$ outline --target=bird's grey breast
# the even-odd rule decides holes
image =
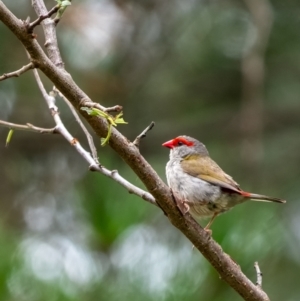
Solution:
[[[197,177],[192,176],[187,173],[183,171],[179,160],[171,160],[167,163],[166,170],[168,184],[172,189],[175,192],[184,200],[188,202],[201,202],[206,203],[210,201],[214,201],[220,197],[220,188],[205,181]]]

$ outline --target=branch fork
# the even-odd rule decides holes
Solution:
[[[41,22],[47,18],[49,18],[60,9],[60,5],[57,5],[53,7],[47,14],[41,15],[34,21],[30,23],[29,24],[30,19],[28,19],[25,21],[25,25],[27,29],[28,34],[32,34],[35,27],[41,24]]]

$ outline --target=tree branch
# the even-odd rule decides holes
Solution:
[[[10,73],[5,73],[1,76],[0,77],[0,81],[2,81],[9,78],[14,77],[18,77],[22,74],[34,68],[35,68],[33,63],[31,61],[30,63],[24,66],[18,70],[14,71]]]
[[[119,105],[117,105],[112,107],[106,108],[105,109],[104,111],[107,113],[114,112],[121,112],[123,109],[123,107]]]
[[[151,130],[154,126],[155,124],[156,123],[152,121],[148,127],[139,135],[136,138],[133,143],[136,147],[139,147],[140,140],[145,137],[146,137],[147,132]]]
[[[50,11],[43,15],[39,15],[39,17],[34,21],[27,26],[28,33],[32,33],[34,28],[39,25],[40,25],[43,20],[50,17],[60,9],[59,5],[55,5]]]
[[[26,123],[26,125],[19,124],[7,122],[2,120],[0,120],[0,125],[14,130],[19,130],[35,132],[43,134],[52,134],[57,133],[55,127],[50,129],[38,127],[33,125],[29,123]]]
[[[256,285],[260,287],[262,287],[262,278],[263,274],[261,272],[260,268],[257,261],[256,263],[255,261],[254,266],[254,267],[256,271],[257,278]]]
[[[105,112],[109,112],[106,110],[108,109],[104,107],[98,103],[93,102],[89,99],[82,99],[80,103],[80,107],[84,107],[95,108]]]
[[[62,60],[58,46],[58,44],[56,34],[56,25],[55,21],[50,18],[47,18],[41,21],[41,23],[45,36],[45,45],[48,55],[51,60],[55,65],[56,66],[62,69],[64,68],[64,64]],[[49,13],[48,12],[43,0],[32,0],[32,5],[38,16],[38,17],[47,15]]]
[[[255,285],[244,275],[240,269],[211,237],[192,217],[189,213],[183,216],[173,201],[170,190],[140,153],[134,144],[130,142],[119,132],[113,127],[109,144],[132,169],[146,186],[148,190],[153,196],[158,204],[163,210],[169,219],[171,223],[181,231],[214,267],[222,278],[246,300],[251,301],[268,301],[269,299],[265,292]],[[82,100],[89,100],[88,96],[80,89],[66,72],[56,67],[56,63],[51,62],[45,54],[36,40],[31,38],[28,34],[24,24],[11,13],[5,6],[0,0],[0,19],[15,35],[19,39],[30,54],[32,60],[38,67],[54,84],[61,92],[86,119],[99,137],[105,137],[107,133],[107,122],[101,118],[89,115],[85,112],[80,110]],[[90,159],[85,151],[83,155]],[[74,146],[78,147],[79,143],[75,143]]]
[[[55,131],[63,136],[76,150],[84,159],[88,162],[90,170],[94,171],[98,171],[104,175],[113,179],[122,186],[126,188],[129,193],[135,194],[148,202],[152,204],[157,205],[155,200],[153,196],[149,193],[137,187],[119,175],[117,170],[111,171],[99,164],[98,160],[96,160],[84,149],[76,138],[71,135],[64,125],[61,119],[59,114],[58,109],[55,104],[55,93],[53,92],[48,95],[44,87],[40,78],[37,70],[35,68],[34,72],[35,78],[41,91],[44,98],[50,110],[56,124]]]
[[[98,165],[99,165],[98,158],[97,150],[94,143],[92,136],[84,125],[75,109],[66,97],[58,90],[54,87],[54,91],[58,93],[60,97],[64,99],[64,100],[68,106],[79,125],[85,134],[87,138],[90,149],[92,153],[93,158]]]

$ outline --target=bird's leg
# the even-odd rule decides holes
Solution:
[[[188,212],[190,208],[188,204],[177,195],[176,194],[171,188],[171,190],[172,194],[174,198],[176,205],[182,214],[184,215]]]
[[[217,217],[218,213],[214,213],[214,214],[207,225],[205,226],[204,230],[211,234],[212,234],[212,230],[210,230],[210,226],[211,226],[215,218]]]

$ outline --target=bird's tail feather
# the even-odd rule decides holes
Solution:
[[[281,203],[286,203],[286,200],[281,199],[267,196],[263,195],[250,193],[244,192],[243,191],[242,195],[248,198],[249,198],[254,201],[272,202]]]

